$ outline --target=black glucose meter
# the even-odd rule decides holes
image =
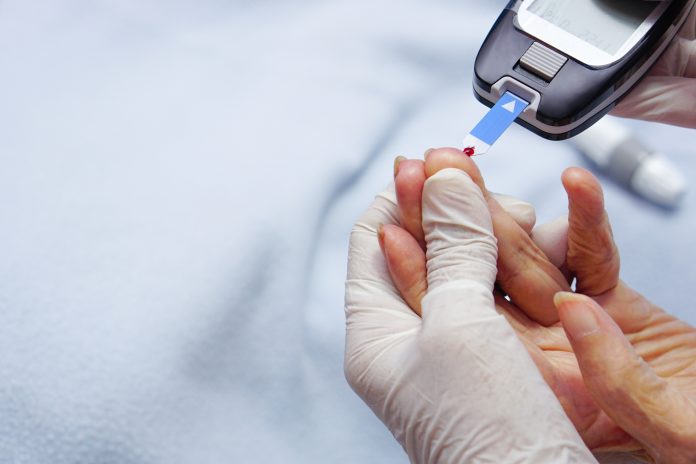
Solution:
[[[562,140],[577,135],[603,117],[640,80],[663,53],[687,18],[696,0],[514,0],[509,2],[485,40],[475,62],[474,88],[476,97],[487,106],[493,106],[507,91],[525,100],[530,104],[517,119],[518,123],[547,139]]]

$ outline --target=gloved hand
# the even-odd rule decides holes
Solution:
[[[649,72],[635,88],[622,100],[611,113],[616,116],[654,121],[686,127],[696,127],[696,117],[694,113],[696,106],[696,9],[694,9],[672,44]]]
[[[467,463],[472,462],[543,463],[596,462],[582,441],[505,318],[496,313],[493,292],[496,275],[496,243],[486,202],[479,188],[465,172],[454,169],[445,169],[432,174],[423,187],[423,238],[427,245],[428,289],[422,301],[423,318],[416,315],[404,301],[393,284],[378,241],[380,226],[399,223],[394,189],[380,195],[354,228],[351,238],[346,295],[347,330],[345,364],[346,377],[353,388],[391,431],[414,463]]]
[[[492,201],[493,221],[500,248],[499,271],[505,274],[501,287],[511,289],[512,303],[499,299],[502,310],[509,316],[518,333],[589,446],[606,450],[637,450],[635,439],[659,462],[696,462],[696,395],[696,329],[673,318],[619,281],[619,258],[605,211],[601,187],[587,171],[571,168],[562,177],[570,202],[569,221],[557,221],[543,232],[546,243],[541,247],[550,247],[554,255],[561,256],[570,275],[577,278],[577,291],[594,298],[603,308],[589,298],[571,293],[560,294],[555,300],[563,323],[541,324],[535,321],[540,315],[539,309],[553,296],[553,288],[549,292],[548,266],[542,264],[544,259],[528,259],[538,255],[526,234],[505,219],[506,214],[496,209]],[[393,278],[397,283],[407,278],[415,282],[425,279],[425,273],[417,270],[425,258],[414,237],[419,236],[391,225],[385,237],[385,254]],[[433,152],[425,165],[425,172],[437,165],[458,166],[468,171],[485,188],[474,163],[456,150],[445,150]],[[396,180],[401,199],[409,204],[399,205],[406,215],[418,200],[405,192],[417,189],[418,176],[404,168]],[[417,272],[404,273],[410,267]],[[563,327],[568,336],[558,330]],[[408,248],[408,254],[400,251]]]

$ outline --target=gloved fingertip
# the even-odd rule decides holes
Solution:
[[[536,210],[531,204],[512,196],[494,193],[491,192],[491,196],[515,221],[523,229],[529,234],[531,233],[536,223]]]
[[[566,264],[568,252],[568,232],[569,226],[567,214],[547,223],[539,226],[533,229],[532,234],[532,239],[548,258],[551,263],[559,269]]]

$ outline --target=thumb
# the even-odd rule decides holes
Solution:
[[[424,318],[428,320],[427,306],[439,308],[449,314],[440,314],[451,324],[466,323],[496,315],[492,295],[497,272],[497,249],[490,212],[482,191],[467,173],[459,169],[446,168],[432,175],[425,183],[423,197],[423,225],[427,246],[428,293],[425,298],[423,308]],[[462,311],[463,304],[467,307],[467,311]]]
[[[624,430],[639,441],[658,462],[683,462],[674,453],[694,446],[689,444],[693,438],[694,405],[665,381],[640,357],[617,325],[601,307],[590,298],[572,293],[558,293],[554,299],[561,321],[570,341],[578,362],[585,384],[596,403]]]

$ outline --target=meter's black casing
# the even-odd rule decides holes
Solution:
[[[494,85],[506,76],[512,78],[538,92],[541,96],[535,118],[546,126],[572,126],[599,106],[603,106],[597,113],[584,122],[561,134],[551,134],[519,118],[517,122],[542,137],[553,140],[567,139],[584,131],[613,109],[622,96],[616,94],[646,63],[659,48],[665,34],[679,19],[688,1],[674,1],[645,37],[622,59],[615,63],[601,68],[591,67],[580,62],[552,46],[529,35],[516,26],[517,11],[523,0],[512,0],[498,19],[481,47],[475,62],[475,84],[488,93]],[[554,79],[548,82],[521,68],[518,62],[534,42],[539,42],[567,57],[568,61],[560,70]],[[490,108],[495,104],[474,91],[476,98]]]

